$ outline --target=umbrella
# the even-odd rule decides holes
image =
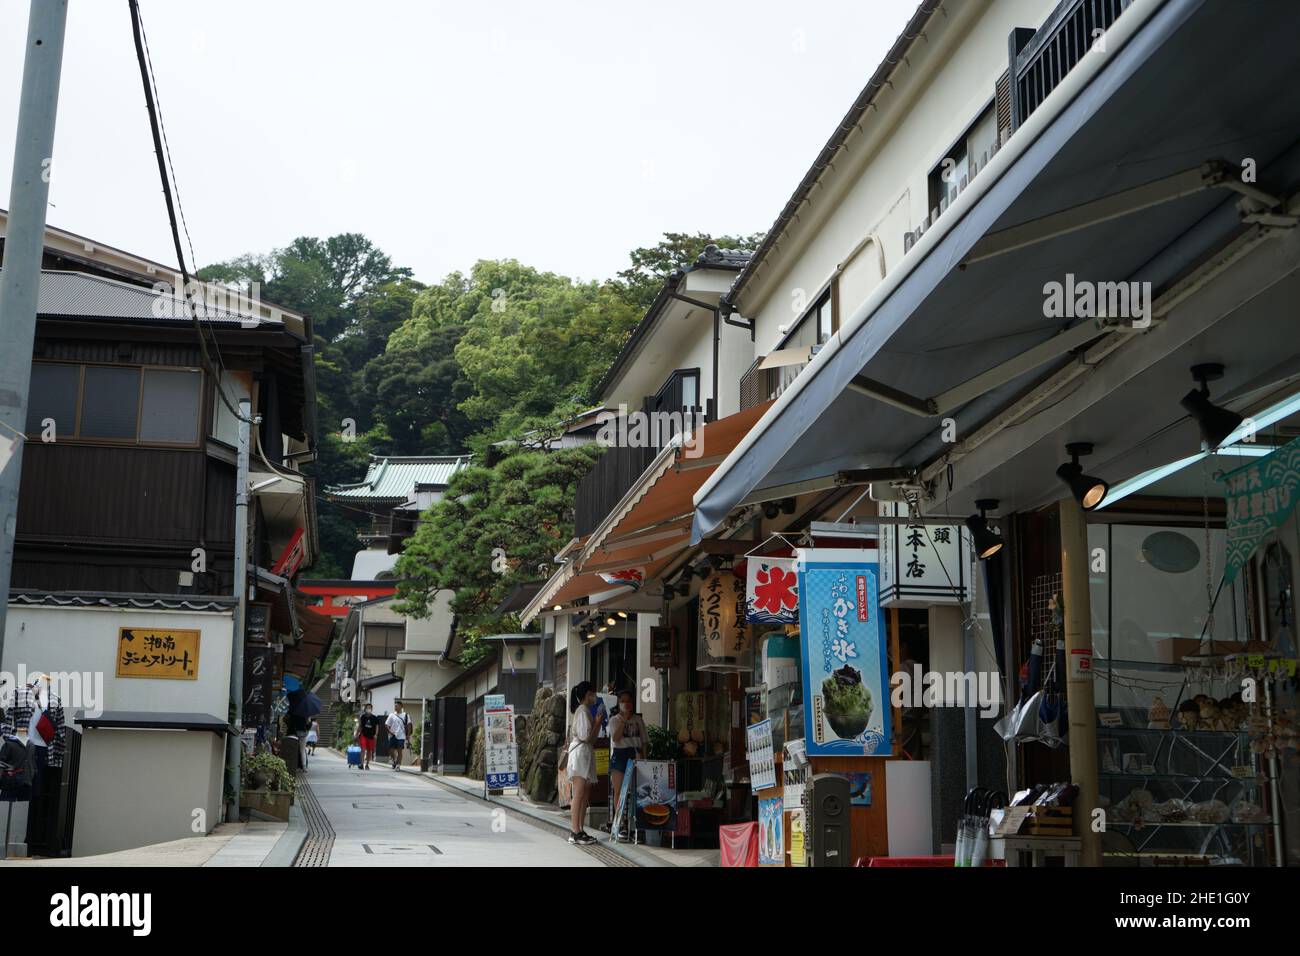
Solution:
[[[319,698],[311,692],[299,689],[289,693],[289,713],[294,716],[309,719],[322,712],[323,706]]]

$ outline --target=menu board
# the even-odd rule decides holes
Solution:
[[[514,712],[513,706],[504,705],[493,709],[485,709],[484,716],[485,745],[484,750],[485,785],[488,790],[496,790],[511,787],[519,788],[519,782]]]

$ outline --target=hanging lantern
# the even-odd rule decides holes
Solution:
[[[751,636],[746,622],[746,595],[744,581],[732,574],[713,574],[701,586],[699,594],[699,670],[742,671],[752,666]]]

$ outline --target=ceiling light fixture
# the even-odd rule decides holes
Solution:
[[[1103,502],[1110,487],[1104,480],[1085,474],[1079,462],[1080,457],[1090,455],[1095,447],[1090,442],[1073,442],[1066,445],[1066,452],[1071,455],[1071,462],[1063,464],[1056,471],[1058,478],[1070,488],[1073,495],[1085,511],[1094,510]]]
[[[997,530],[989,525],[986,515],[988,511],[997,509],[1000,502],[996,499],[978,499],[975,503],[979,513],[968,517],[965,522],[971,534],[976,553],[980,560],[987,560],[1001,551],[1004,545],[1001,535]]]
[[[1221,379],[1224,374],[1224,365],[1216,363],[1194,365],[1190,371],[1194,379],[1200,384],[1181,399],[1180,404],[1198,424],[1203,442],[1211,450],[1217,449],[1244,421],[1243,416],[1210,402],[1208,382]]]

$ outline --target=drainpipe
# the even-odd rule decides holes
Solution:
[[[1075,807],[1075,834],[1081,838],[1081,864],[1086,867],[1101,866],[1100,836],[1092,827],[1092,816],[1099,803],[1094,685],[1091,666],[1092,646],[1086,521],[1080,504],[1072,496],[1059,501],[1060,537],[1064,618],[1067,699],[1069,714],[1068,744],[1072,782],[1081,789]]]
[[[718,410],[718,396],[721,322],[751,331],[751,341],[754,335],[755,323],[731,319],[731,307],[720,304],[715,306],[703,301],[683,295],[674,290],[670,293],[671,297],[696,307],[707,310],[713,314],[712,408],[714,418],[720,417]]]

